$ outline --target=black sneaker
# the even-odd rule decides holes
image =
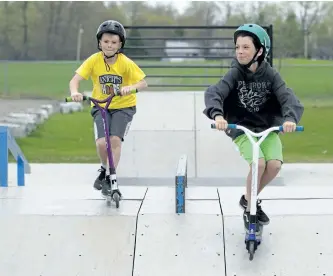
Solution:
[[[100,174],[96,179],[93,186],[95,190],[101,190],[102,188],[102,183],[105,178],[106,174],[106,169],[101,166],[102,167],[98,170],[100,173]]]
[[[110,177],[108,174],[102,182],[102,195],[106,197],[109,193],[110,195],[111,190],[111,186]]]
[[[268,217],[262,209],[261,204],[262,201],[261,200],[257,200],[257,214],[259,223],[263,225],[268,225],[270,221]],[[243,194],[239,202],[240,205],[244,211],[246,210],[248,202],[247,201],[244,195]]]
[[[247,207],[248,202],[247,201],[245,198],[245,195],[242,195],[241,199],[240,199],[239,203],[241,207],[241,208],[245,210]]]
[[[263,201],[259,200],[257,202],[257,214],[259,223],[263,225],[268,225],[270,223],[270,219],[269,218],[262,209],[261,204],[261,202]]]

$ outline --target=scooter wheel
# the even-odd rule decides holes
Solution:
[[[249,250],[248,248],[249,256],[249,260],[252,261],[254,256],[255,246],[254,241],[249,241]]]
[[[116,204],[116,208],[120,208],[119,207],[120,196],[117,192],[113,194],[113,200],[114,200]]]

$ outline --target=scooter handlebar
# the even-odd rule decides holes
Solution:
[[[73,102],[72,98],[70,96],[65,98],[65,102]],[[83,96],[83,101],[85,101],[89,100],[89,97],[87,96]]]
[[[72,98],[73,97],[69,96],[65,98],[65,102],[73,102]],[[83,96],[83,101],[92,100],[94,99],[88,96]],[[133,89],[132,91],[131,89],[131,94],[139,93],[138,92],[138,90],[137,89]],[[114,96],[118,96],[120,95],[116,95]]]
[[[304,126],[296,126],[295,132],[296,131],[304,131]],[[280,126],[279,129],[282,133],[283,130],[283,126]]]
[[[228,128],[231,129],[237,129],[237,126],[239,125],[235,124],[228,124]],[[304,131],[304,126],[296,126],[296,130],[294,131]],[[212,123],[211,126],[212,129],[216,129],[216,127],[215,123]],[[278,130],[282,132],[283,130],[283,126],[279,126],[278,128],[280,129]]]

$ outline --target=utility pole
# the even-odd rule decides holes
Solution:
[[[77,48],[76,61],[80,61],[81,46],[82,36],[83,32],[84,34],[84,28],[83,30],[81,23],[79,26],[78,35],[77,44]]]

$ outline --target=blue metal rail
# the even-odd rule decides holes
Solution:
[[[9,150],[17,162],[17,186],[25,186],[25,174],[30,174],[31,170],[30,166],[22,152],[15,139],[11,134],[7,126],[0,126],[0,187],[8,187],[8,162]]]
[[[184,213],[185,213],[185,202],[186,198],[187,178],[187,155],[183,154],[180,158],[178,164],[175,180],[175,194],[176,212],[177,214]]]

